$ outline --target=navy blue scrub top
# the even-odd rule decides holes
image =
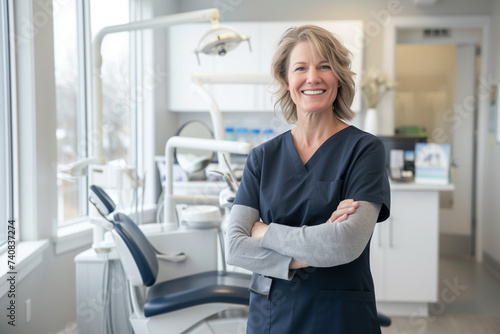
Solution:
[[[385,164],[385,148],[378,138],[362,131],[351,125],[333,135],[323,143],[304,166],[294,146],[291,132],[288,131],[253,149],[248,156],[242,179],[234,203],[251,207],[259,210],[262,221],[299,227],[305,225],[310,226],[325,223],[343,199],[382,203],[377,222],[387,220],[390,212],[390,189]],[[247,333],[380,333],[377,318],[373,282],[370,270],[369,243],[358,259],[343,265],[326,268],[305,268],[297,271],[292,281],[273,278],[271,294],[269,300],[251,293]]]

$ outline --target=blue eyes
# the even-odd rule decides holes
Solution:
[[[332,68],[328,65],[323,65],[318,68],[321,70],[325,70],[325,69],[327,70]],[[294,70],[296,71],[304,71],[307,69],[304,67],[299,67]]]

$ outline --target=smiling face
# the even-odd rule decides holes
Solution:
[[[294,46],[290,56],[287,75],[288,81],[288,87],[291,97],[297,108],[297,116],[303,113],[313,113],[332,112],[332,105],[336,98],[339,85],[338,80],[333,71],[328,61],[319,55],[317,51],[307,42],[300,42]]]

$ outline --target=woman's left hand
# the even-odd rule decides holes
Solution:
[[[260,221],[259,221],[255,223],[254,224],[251,231],[251,238],[258,239],[256,240],[261,240],[266,232],[268,227],[268,225]]]
[[[346,199],[339,203],[338,207],[337,207],[336,211],[333,212],[328,222],[339,223],[346,220],[350,214],[354,213],[359,206],[359,202],[357,202],[352,199]]]

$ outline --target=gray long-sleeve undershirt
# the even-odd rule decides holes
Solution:
[[[295,272],[294,270],[288,270],[292,257],[282,255],[277,252],[259,246],[260,241],[250,237],[252,228],[255,222],[260,221],[260,215],[258,210],[247,206],[234,204],[232,207],[229,220],[229,225],[226,231],[225,243],[226,247],[226,263],[237,266],[267,276],[290,280],[292,279]]]
[[[340,223],[326,223],[314,226],[293,227],[271,223],[261,241],[250,238],[252,226],[261,218],[257,209],[241,205],[234,205],[231,211],[230,224],[226,233],[226,258],[228,263],[256,272],[262,275],[290,280],[293,276],[295,271],[289,269],[290,262],[293,258],[309,266],[322,267],[330,267],[348,263],[358,258],[366,246],[371,236],[382,204],[359,201],[359,208],[344,221]]]

